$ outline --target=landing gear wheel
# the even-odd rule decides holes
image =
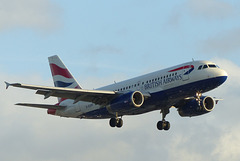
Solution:
[[[161,121],[160,120],[157,124],[157,129],[159,130],[163,130],[163,122]]]
[[[167,120],[165,123],[164,131],[165,129],[166,131],[170,129],[170,124]]]
[[[116,127],[121,128],[123,125],[123,121],[120,117],[118,120],[117,118],[117,122]]]
[[[158,131],[159,130],[163,130],[163,129],[167,131],[168,130],[170,129],[170,123],[167,121],[159,121],[157,124]]]
[[[122,118],[111,118],[109,122],[109,125],[112,127],[116,127],[121,128],[123,126],[123,122]]]
[[[116,118],[111,118],[109,122],[109,125],[112,127],[116,127],[117,123],[117,122]]]

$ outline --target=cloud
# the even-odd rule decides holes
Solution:
[[[240,51],[240,45],[239,47],[240,41],[240,28],[235,28],[237,29],[226,30],[228,31],[223,31],[217,35],[210,37],[202,42],[201,44],[200,42],[200,52],[203,53],[211,53],[219,55],[224,55],[235,54],[233,53],[238,54],[238,51]]]
[[[209,19],[219,19],[226,18],[233,15],[235,11],[235,7],[230,4],[230,3],[222,1],[223,0],[200,0],[202,1],[196,0],[189,0],[185,3],[187,3],[188,10],[189,10],[191,15],[196,16],[203,17]]]
[[[167,23],[169,25],[173,26],[177,26],[182,22],[185,17],[189,17],[192,19],[197,20],[201,19],[209,21],[224,19],[232,18],[233,17],[237,17],[238,14],[239,16],[238,8],[237,8],[229,2],[221,0],[200,0],[202,1],[196,0],[186,0],[188,1],[182,3],[175,7],[174,8],[170,17]]]
[[[232,160],[238,160],[240,156],[239,152],[240,150],[240,145],[239,147],[240,139],[240,125],[238,124],[236,125],[233,126],[235,127],[229,127],[227,131],[225,131],[221,137],[219,139],[218,144],[215,148],[213,152],[213,155],[215,155],[219,161]]]
[[[0,31],[12,29],[17,28],[29,28],[34,30],[47,31],[51,31],[59,27],[61,23],[61,8],[49,0],[20,0],[22,1],[16,0],[0,0]]]
[[[79,158],[90,161],[93,160],[136,160],[143,161],[150,158],[153,161],[159,160],[159,155],[162,160],[172,161],[178,159],[179,161],[190,160],[200,160],[213,161],[230,159],[233,161],[237,161],[240,157],[238,144],[240,140],[240,127],[239,116],[240,110],[236,107],[240,104],[238,100],[240,88],[239,86],[240,78],[236,72],[240,70],[239,66],[225,59],[214,59],[215,62],[228,72],[229,78],[225,84],[212,92],[208,95],[225,98],[216,107],[213,112],[202,116],[190,118],[181,118],[177,113],[176,109],[171,109],[171,113],[167,116],[167,120],[171,122],[171,128],[169,132],[156,130],[156,124],[161,118],[158,111],[136,116],[124,116],[124,126],[120,129],[109,127],[108,120],[82,120],[56,117],[46,114],[45,110],[31,108],[27,108],[14,106],[15,102],[54,103],[56,99],[50,100],[43,100],[42,96],[35,95],[33,91],[26,90],[22,89],[12,88],[5,90],[3,84],[0,87],[1,94],[0,101],[0,128],[2,129],[0,135],[0,148],[2,160],[44,160],[48,161],[59,160],[79,160]],[[52,82],[44,80],[39,76],[12,76],[0,70],[0,82],[7,80],[13,81],[20,80],[20,82],[42,85],[43,84],[52,84]]]

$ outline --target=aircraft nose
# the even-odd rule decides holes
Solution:
[[[227,80],[228,76],[227,72],[225,70],[221,69],[219,69],[218,76],[219,80],[219,84],[222,84]]]

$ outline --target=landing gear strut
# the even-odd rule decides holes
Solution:
[[[116,127],[121,128],[123,126],[123,122],[122,118],[118,118],[117,112],[116,114],[116,118],[111,118],[109,122],[109,125],[112,127]]]
[[[158,131],[159,130],[169,130],[170,128],[170,124],[167,120],[166,122],[165,119],[166,116],[169,112],[169,108],[165,108],[167,109],[162,109],[160,113],[162,113],[162,121],[159,121],[157,124]]]
[[[196,97],[195,95],[196,101],[198,101],[199,106],[200,106],[202,94],[201,92],[196,92]]]

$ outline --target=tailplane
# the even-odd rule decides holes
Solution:
[[[71,88],[80,89],[81,89],[81,87],[74,77],[72,75],[70,72],[59,57],[56,55],[48,58],[50,67],[55,87]],[[63,99],[64,98],[59,98],[59,102],[61,102]]]

